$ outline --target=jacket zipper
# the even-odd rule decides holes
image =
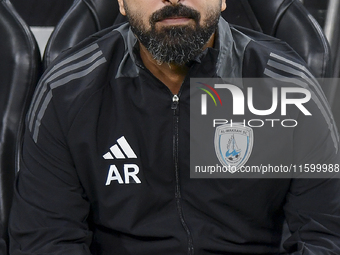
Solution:
[[[187,234],[188,242],[188,255],[194,255],[194,251],[193,240],[191,233],[186,222],[184,218],[183,211],[181,203],[181,193],[179,177],[178,160],[178,150],[179,128],[179,97],[181,90],[177,95],[173,95],[171,91],[169,90],[172,96],[172,101],[171,108],[173,111],[173,156],[175,172],[175,183],[176,181],[175,196],[177,209],[182,226]],[[142,65],[137,64],[141,69],[145,70],[153,77],[155,76],[147,69]]]
[[[179,129],[179,96],[177,95],[173,95],[171,108],[173,111],[173,154],[175,173],[176,184],[175,195],[176,203],[181,223],[187,235],[188,241],[188,255],[193,255],[194,253],[193,241],[192,236],[187,224],[186,224],[183,213],[181,202],[181,193],[179,176],[178,157],[179,153],[178,151]]]

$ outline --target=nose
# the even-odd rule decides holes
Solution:
[[[182,1],[183,0],[165,0],[165,2],[167,2],[171,4],[172,5],[178,4],[178,3]]]

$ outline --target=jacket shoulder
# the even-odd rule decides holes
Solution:
[[[122,31],[117,30],[117,27],[111,27],[89,37],[73,47],[65,51],[54,60],[45,72],[39,82],[35,91],[27,117],[30,131],[38,134],[40,124],[45,117],[45,113],[53,106],[60,115],[67,113],[69,118],[72,118],[87,100],[94,94],[109,85],[110,73],[115,66],[118,66],[126,50],[125,42],[122,36]],[[36,138],[38,136],[32,135]]]
[[[265,34],[245,28],[236,26],[232,26],[231,30],[233,34],[234,40],[236,43],[243,38],[247,38],[249,42],[245,48],[243,56],[243,77],[267,77],[264,74],[269,62],[270,63],[273,61],[277,61],[285,65],[293,66],[297,67],[298,66],[302,69],[309,70],[305,62],[294,50],[294,49],[285,42],[281,40]]]

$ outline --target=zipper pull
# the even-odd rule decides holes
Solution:
[[[174,110],[176,110],[178,106],[179,102],[179,97],[176,95],[174,95],[172,99],[173,102],[172,103],[171,109]]]

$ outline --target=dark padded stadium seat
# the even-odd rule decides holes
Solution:
[[[119,11],[117,0],[75,0],[74,3],[55,28],[46,46],[43,61],[44,69],[58,56],[60,52],[74,45],[90,35],[100,30],[112,26]]]
[[[238,25],[258,31],[280,39],[288,43],[306,62],[315,77],[319,78],[332,77],[332,69],[330,47],[321,27],[299,0],[227,0],[228,8],[222,14],[225,19],[232,24]]]
[[[19,161],[17,152],[20,150],[25,116],[34,90],[41,71],[41,58],[38,47],[35,40],[28,27],[15,11],[8,0],[0,0],[0,32],[1,36],[0,45],[0,68],[1,72],[0,79],[0,240],[0,254],[6,254],[5,247],[5,243],[8,241],[7,224],[12,197],[13,184]]]
[[[332,77],[331,68],[330,48],[322,30],[316,21],[308,12],[299,0],[227,0],[227,10],[222,13],[223,17],[232,24],[252,29],[278,38],[286,42],[304,59],[314,75],[319,78]],[[119,23],[127,20],[123,16],[119,14],[118,5],[116,0],[76,0],[74,4],[69,11],[63,18],[53,33],[49,41],[45,51],[44,63],[45,67],[63,50],[73,45],[92,33],[109,26],[114,23]]]
[[[288,43],[305,61],[307,65],[316,78],[321,78],[332,77],[332,68],[330,48],[327,40],[320,26],[317,22],[309,13],[299,0],[227,0],[227,9],[221,14],[229,23],[248,29],[256,30],[280,39]],[[89,35],[113,24],[118,24],[127,20],[119,12],[118,5],[116,0],[75,0],[74,4],[58,25],[52,35],[45,50],[44,65],[46,68],[56,56],[64,49],[69,48]],[[329,87],[322,86],[327,96]]]

